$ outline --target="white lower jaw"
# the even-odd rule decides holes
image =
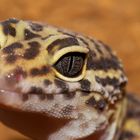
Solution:
[[[0,105],[7,106],[7,107],[10,106],[8,107],[18,108],[18,106],[22,103],[21,96],[20,94],[12,91],[0,90]]]

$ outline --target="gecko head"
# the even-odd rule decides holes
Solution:
[[[1,38],[0,43],[1,46],[0,55],[0,104],[6,106],[13,108],[23,108],[24,103],[38,103],[53,99],[56,96],[61,96],[65,95],[68,96],[72,96],[72,92],[76,93],[75,92],[81,88],[89,89],[90,83],[88,80],[83,81],[83,84],[78,81],[83,80],[86,74],[87,54],[89,50],[87,47],[81,45],[76,38],[69,35],[65,35],[61,33],[58,34],[57,28],[51,27],[45,27],[40,24],[23,21],[19,21],[14,19],[8,20],[0,23],[0,34]],[[54,31],[53,35],[51,35],[51,31]],[[88,84],[84,86],[84,82]]]
[[[102,47],[101,53],[97,52],[97,46],[95,46],[96,43],[88,38],[87,43],[85,38],[79,35],[74,34],[70,32],[70,34],[64,32],[54,27],[26,21],[20,21],[11,19],[0,24],[0,36],[1,38],[0,43],[1,47],[0,54],[0,104],[7,107],[16,108],[16,109],[33,111],[37,112],[42,111],[46,112],[47,109],[48,113],[52,108],[59,108],[63,109],[67,105],[76,106],[83,103],[88,104],[94,106],[95,100],[94,95],[99,94],[96,99],[100,101],[99,106],[104,107],[104,102],[109,95],[104,82],[106,80],[100,78],[100,76],[104,77],[108,74],[106,71],[112,68],[116,70],[117,69],[119,70],[121,75],[121,68],[119,61],[114,56],[112,61],[112,54],[110,50],[106,47]],[[114,90],[115,84],[119,85],[119,79],[115,79],[114,84],[110,79],[108,80],[111,84],[108,89]],[[89,93],[95,93],[90,95]]]

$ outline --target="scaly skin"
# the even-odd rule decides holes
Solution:
[[[57,131],[54,132],[45,139],[52,140],[73,140],[86,137],[92,134],[93,136],[96,132],[104,130],[104,133],[100,136],[100,140],[108,140],[119,139],[121,132],[128,131],[132,132],[135,136],[139,134],[135,128],[133,132],[129,130],[129,124],[132,123],[137,122],[137,128],[139,132],[139,114],[137,117],[131,116],[132,120],[131,121],[129,115],[126,116],[127,108],[127,101],[137,107],[139,113],[139,106],[134,102],[132,98],[127,98],[125,94],[125,87],[127,80],[121,62],[111,50],[109,47],[100,41],[69,31],[51,26],[32,22],[13,19],[10,19],[0,23],[0,43],[1,47],[0,54],[0,77],[1,84],[0,85],[0,106],[11,110],[15,109],[19,111],[42,114],[56,118],[61,119],[66,119],[67,123]],[[121,134],[121,139],[125,139],[124,133]],[[123,123],[124,129],[121,130]],[[125,125],[123,122],[125,119]],[[135,112],[135,107],[133,111]]]

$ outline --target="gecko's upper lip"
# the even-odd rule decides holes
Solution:
[[[7,82],[5,78],[6,77],[0,77],[0,106],[11,106],[11,107],[16,105],[17,104],[21,103],[21,95],[17,90],[16,92],[15,87],[13,84],[12,86],[7,84]]]

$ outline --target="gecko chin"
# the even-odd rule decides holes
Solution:
[[[6,80],[8,79],[4,77],[4,79],[1,75],[0,79],[1,83],[0,81],[0,107],[5,108],[17,110],[21,110],[25,111],[24,107],[23,109],[24,104],[28,101],[33,102],[33,101],[37,103],[38,102],[41,100],[41,97],[33,94],[28,95],[27,93],[23,93],[20,89],[16,87],[17,85],[17,83],[13,80]]]

